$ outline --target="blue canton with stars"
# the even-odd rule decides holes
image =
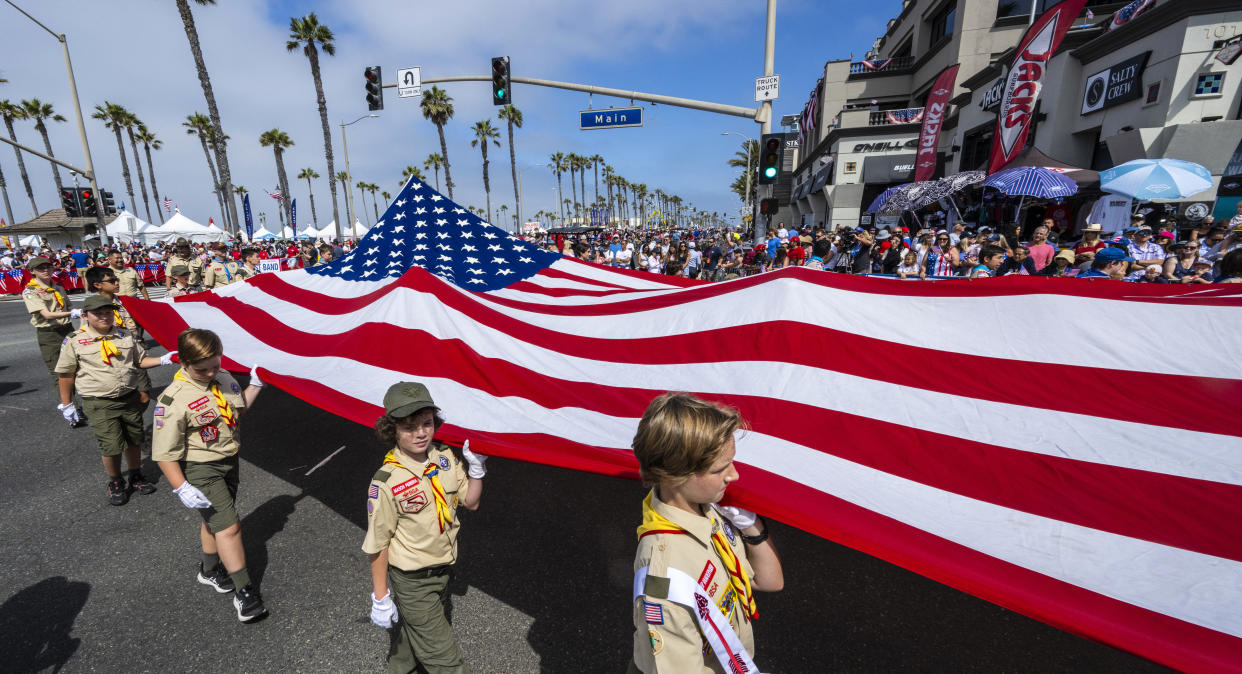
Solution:
[[[490,224],[446,198],[419,180],[411,178],[377,223],[360,239],[356,248],[341,259],[308,269],[307,273],[357,281],[373,281],[398,278],[412,267],[421,267],[451,283],[468,290],[485,291],[496,290],[532,276],[559,259],[558,254],[542,250]]]

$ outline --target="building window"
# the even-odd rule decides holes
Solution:
[[[953,33],[956,10],[956,5],[950,0],[950,4],[936,14],[931,20],[930,44],[935,45],[941,40]]]
[[[1162,81],[1157,81],[1148,85],[1147,90],[1144,107],[1148,107],[1159,102],[1159,97]]]
[[[844,173],[849,174],[853,174],[857,172],[857,162],[853,161],[845,161],[844,164]]]
[[[1221,72],[1216,72],[1212,73],[1202,73],[1197,76],[1196,84],[1192,96],[1215,96],[1220,95],[1223,87],[1223,82],[1225,73]]]

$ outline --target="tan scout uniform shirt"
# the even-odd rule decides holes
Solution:
[[[71,319],[67,316],[59,318],[47,319],[42,317],[40,312],[45,309],[50,312],[70,311],[70,307],[67,292],[61,285],[53,283],[50,287],[37,283],[33,286],[27,286],[22,293],[27,310],[31,315],[30,324],[37,328],[47,328],[64,325],[71,325]],[[60,297],[66,304],[62,307],[58,306],[55,293],[60,293]]]
[[[202,291],[201,287],[190,285],[192,286],[180,287],[175,282],[169,289],[166,295],[168,297],[178,297]]]
[[[136,297],[140,296],[140,290],[142,286],[141,278],[137,271],[130,267],[123,267],[119,270],[112,268],[117,278],[119,283],[117,294],[123,296]]]
[[[723,527],[726,537],[741,563],[745,573],[753,582],[754,572],[749,562],[740,533],[713,508],[708,508],[708,517],[702,517],[662,503],[653,492],[651,501],[655,511],[684,529],[686,534],[651,533],[639,540],[634,566],[635,573],[643,567],[650,567],[644,595],[635,600],[633,616],[634,634],[633,661],[640,671],[650,674],[657,672],[723,672],[715,656],[706,650],[706,643],[689,608],[667,601],[667,568],[674,568],[698,580],[699,584],[728,618],[742,643],[753,658],[755,654],[752,625],[730,584],[723,562],[712,547],[710,538],[713,532]],[[649,624],[644,602],[659,605],[663,624]]]
[[[464,466],[447,446],[434,441],[428,451],[428,461],[436,463],[440,469],[438,476],[452,514],[452,522],[444,532],[440,532],[430,479],[422,475],[426,464],[404,467],[409,460],[398,450],[394,450],[395,458],[404,465],[398,466],[387,463],[374,475],[367,498],[368,528],[362,547],[363,552],[374,554],[388,549],[388,565],[407,571],[454,563],[457,557],[457,536],[460,525],[456,514],[459,497],[464,497],[467,484],[467,474]]]
[[[218,405],[208,386],[194,380],[182,369],[181,374],[188,382],[176,377],[159,398],[154,413],[154,427],[152,445],[152,461],[173,461],[210,462],[230,457],[238,452],[239,446],[237,437],[238,427],[230,428],[221,416]],[[239,422],[246,405],[240,388],[231,375],[221,369],[215,380]]]
[[[202,280],[203,265],[196,255],[192,255],[188,258],[181,257],[174,254],[167,259],[165,263],[165,273],[171,278],[170,270],[174,267],[180,264],[186,265],[190,269],[189,281],[190,285],[199,285]]]
[[[101,336],[86,324],[62,341],[61,354],[54,370],[59,374],[75,374],[75,388],[79,394],[86,397],[119,398],[138,389],[142,371],[138,366],[147,353],[145,346],[128,331],[120,327],[114,327],[109,335]],[[119,353],[105,362],[101,356],[103,337],[110,337],[110,341]]]
[[[239,266],[236,262],[230,261],[223,262],[218,260],[212,260],[203,273],[203,284],[205,288],[212,289],[240,281],[244,278],[239,272]]]

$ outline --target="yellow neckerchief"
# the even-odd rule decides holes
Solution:
[[[61,293],[52,286],[46,286],[33,277],[28,283],[26,287],[45,288],[53,293],[55,298],[58,310],[64,310],[66,307],[66,300]]]
[[[446,496],[438,476],[439,468],[428,453],[428,461],[422,475],[429,480],[434,499],[438,523],[442,534],[452,522],[452,513],[447,502]],[[393,465],[401,467],[412,473],[418,474],[406,467],[397,460],[395,450],[390,450],[386,455],[383,462],[384,465]]]
[[[111,341],[117,337],[113,332],[106,335],[97,334],[93,337],[93,341],[100,344],[100,353],[101,361],[106,365],[111,365],[111,358],[120,355],[119,349]],[[80,332],[90,336],[91,332],[90,333],[85,326],[80,328]]]
[[[711,536],[712,545],[728,573],[730,584],[735,591],[750,618],[757,618],[757,608],[750,581],[732,548],[724,537],[721,530],[717,529]],[[647,535],[657,533],[684,534],[688,533],[680,526],[658,513],[652,505],[653,491],[643,500],[643,521],[636,531],[640,540]]]
[[[230,429],[235,428],[236,424],[236,418],[233,410],[221,392],[219,386],[214,379],[209,387],[211,393],[218,407],[221,417]],[[173,379],[191,383],[199,383],[193,381],[184,374],[184,370],[179,370]]]

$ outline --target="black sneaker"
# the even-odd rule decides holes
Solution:
[[[140,471],[131,471],[129,482],[129,489],[132,491],[137,491],[141,494],[146,495],[151,494],[157,491],[156,485],[143,476]]]
[[[128,493],[125,481],[120,478],[111,478],[108,484],[109,503],[114,506],[121,506],[126,504],[128,500]]]
[[[219,564],[209,571],[204,569],[200,561],[200,569],[197,575],[198,582],[213,588],[217,593],[226,593],[234,591],[235,586],[229,575],[223,566]]]
[[[267,612],[259,592],[253,585],[248,585],[236,591],[233,600],[233,604],[236,609],[239,621],[249,622],[266,614]]]

